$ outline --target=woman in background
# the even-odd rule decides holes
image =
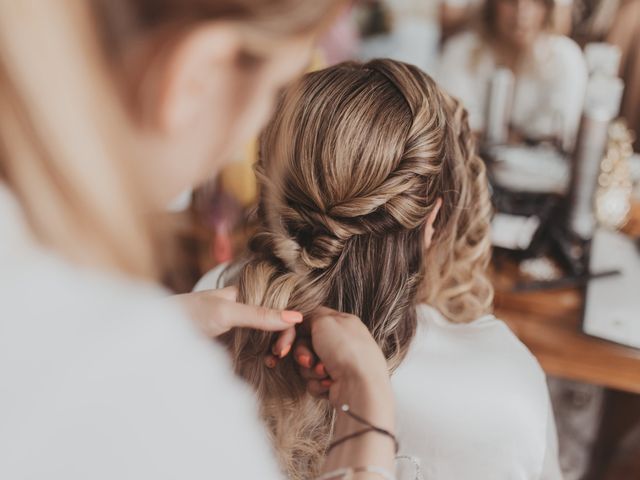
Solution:
[[[550,33],[549,29],[554,7],[554,0],[487,0],[482,12],[482,25],[480,30],[462,33],[445,43],[437,79],[450,94],[459,98],[468,110],[471,128],[477,132],[483,132],[488,99],[489,87],[493,74],[501,67],[512,71],[516,80],[510,121],[515,138],[535,140],[549,139],[558,141],[567,149],[571,149],[576,135],[582,110],[587,80],[587,69],[582,53],[577,45],[567,37]]]
[[[439,0],[439,12],[440,25],[442,30],[442,39],[445,40],[467,28],[472,27],[475,20],[483,7],[484,0]],[[572,28],[572,13],[574,0],[554,0],[555,6],[554,14],[552,19],[554,32],[563,35],[570,35]]]
[[[533,357],[501,321],[491,315],[493,292],[486,270],[490,256],[489,229],[491,210],[483,161],[477,156],[464,109],[416,67],[392,60],[378,60],[363,64],[345,63],[306,75],[301,81],[288,89],[262,139],[257,170],[262,194],[257,215],[260,223],[247,258],[221,278],[219,268],[202,278],[199,287],[213,287],[219,282],[237,285],[240,299],[251,304],[309,312],[323,304],[359,316],[382,348],[391,372],[398,410],[400,453],[420,460],[426,479],[559,479],[554,421],[543,372]],[[292,359],[264,364],[263,355],[280,352],[279,342],[267,333],[237,328],[225,337],[234,358],[237,372],[255,387],[283,469],[295,480],[311,478],[326,454],[335,416],[326,404],[305,393],[306,378],[313,394],[322,395],[332,383],[307,346],[297,346],[294,357],[303,367],[301,378]]]
[[[625,83],[625,89],[622,103],[621,114],[626,120],[628,125],[636,134],[634,148],[636,152],[640,152],[640,52],[639,48],[640,44],[640,0],[628,0],[623,2],[607,37],[608,42],[619,47],[622,54],[620,69],[620,75]]]
[[[210,337],[240,325],[276,331],[291,327],[303,320],[299,312],[261,309],[235,303],[235,291],[205,292],[171,301],[157,284],[159,234],[147,219],[194,183],[215,174],[234,149],[256,134],[270,114],[276,92],[302,70],[308,59],[315,32],[331,17],[338,2],[203,0],[38,1],[0,2],[0,349],[0,479],[102,479],[281,479],[257,417],[251,398],[233,376],[223,352],[196,329],[189,312]],[[383,356],[359,320],[326,309],[309,315],[313,344],[334,380],[329,397],[335,404],[346,403],[375,424],[393,431],[393,403]],[[391,468],[394,443],[382,435],[369,435],[346,442],[329,457],[324,470],[346,467]],[[335,434],[343,435],[355,430],[353,421],[341,415]],[[361,478],[379,478],[379,474],[363,472]]]

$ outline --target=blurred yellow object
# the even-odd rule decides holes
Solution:
[[[246,146],[241,160],[228,165],[222,170],[220,177],[220,184],[223,190],[232,196],[244,207],[249,206],[256,201],[257,195],[257,183],[253,169],[253,165],[257,158],[257,141],[254,140]]]
[[[326,67],[327,62],[325,56],[321,50],[316,49],[313,54],[309,65],[306,72],[311,72],[319,70]]]
[[[257,159],[258,148],[257,145],[257,140],[252,140],[245,148],[241,159],[225,167],[220,174],[220,184],[223,191],[235,198],[243,207],[248,207],[257,201],[258,188],[257,183],[253,170],[253,166]],[[326,62],[322,53],[319,49],[313,53],[307,72],[311,72],[324,68]]]

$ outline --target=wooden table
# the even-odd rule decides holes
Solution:
[[[496,315],[507,322],[513,331],[538,359],[546,373],[550,375],[607,387],[597,439],[592,451],[589,469],[585,479],[605,479],[620,444],[627,434],[640,423],[640,350],[626,347],[586,335],[581,330],[581,317],[584,299],[583,289],[572,289],[538,292],[516,293],[509,291],[516,280],[515,265],[502,265],[499,271],[492,272],[496,290]],[[637,468],[634,463],[634,476]]]
[[[582,334],[581,323],[584,295],[584,289],[572,289],[518,293],[510,291],[519,279],[517,264],[501,258],[499,262],[494,262],[492,273],[496,294],[496,315],[506,321],[519,338],[525,343],[537,358],[546,372],[551,375],[594,384],[640,395],[640,349],[634,349]],[[628,221],[622,231],[631,237],[640,238],[640,198],[632,202]]]
[[[524,342],[537,358],[546,372],[551,375],[598,385],[638,394],[640,394],[640,350],[627,347],[592,337],[582,333],[580,324],[583,304],[583,292],[579,289],[571,289],[545,292],[511,293],[496,286],[496,315],[506,321],[519,338]]]

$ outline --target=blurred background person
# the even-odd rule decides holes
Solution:
[[[609,33],[622,4],[628,0],[573,0],[571,37],[582,46],[586,45],[587,43],[604,41]]]
[[[439,20],[442,31],[442,39],[444,40],[461,31],[467,29],[472,28],[475,21],[481,14],[482,8],[486,2],[483,0],[441,0],[439,10]],[[573,6],[573,0],[555,0],[555,9],[554,14],[551,19],[552,29],[555,33],[567,35],[571,33]]]
[[[607,42],[617,46],[621,52],[620,75],[625,85],[625,90],[622,102],[621,114],[631,129],[635,131],[636,137],[634,146],[635,152],[640,152],[640,0],[629,0],[622,2],[607,36]]]
[[[554,4],[553,0],[488,0],[481,8],[481,23],[477,29],[456,35],[445,43],[437,78],[443,87],[461,100],[469,112],[471,128],[481,134],[484,129],[490,83],[497,70],[504,67],[513,73],[515,84],[511,102],[510,123],[514,140],[526,139],[537,140],[553,139],[570,148],[575,138],[583,105],[587,79],[587,70],[581,50],[569,37],[552,33],[551,26]]]
[[[472,28],[480,13],[486,0],[440,0],[439,17],[443,41],[455,34],[467,29]],[[571,23],[573,11],[573,0],[555,0],[554,5],[555,6],[551,20],[552,30],[557,33],[563,35],[569,35],[571,32]]]

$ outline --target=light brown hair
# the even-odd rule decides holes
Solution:
[[[478,157],[462,106],[442,91],[429,76],[413,66],[390,60],[377,60],[364,64],[346,63],[309,74],[284,94],[275,116],[262,136],[257,170],[261,191],[258,213],[260,227],[250,243],[251,251],[238,276],[239,300],[252,304],[295,309],[307,314],[322,304],[361,317],[386,355],[391,372],[401,363],[416,331],[416,304],[429,302],[453,322],[468,322],[491,310],[492,291],[485,272],[490,256],[489,235],[490,208],[484,164]],[[273,338],[267,333],[237,329],[226,338],[238,371],[256,390],[283,467],[292,479],[311,478],[318,470],[332,425],[332,409],[307,395],[291,358],[287,358],[271,371],[262,364]],[[426,252],[424,236],[427,218],[440,197],[443,203],[436,220],[432,247]]]

